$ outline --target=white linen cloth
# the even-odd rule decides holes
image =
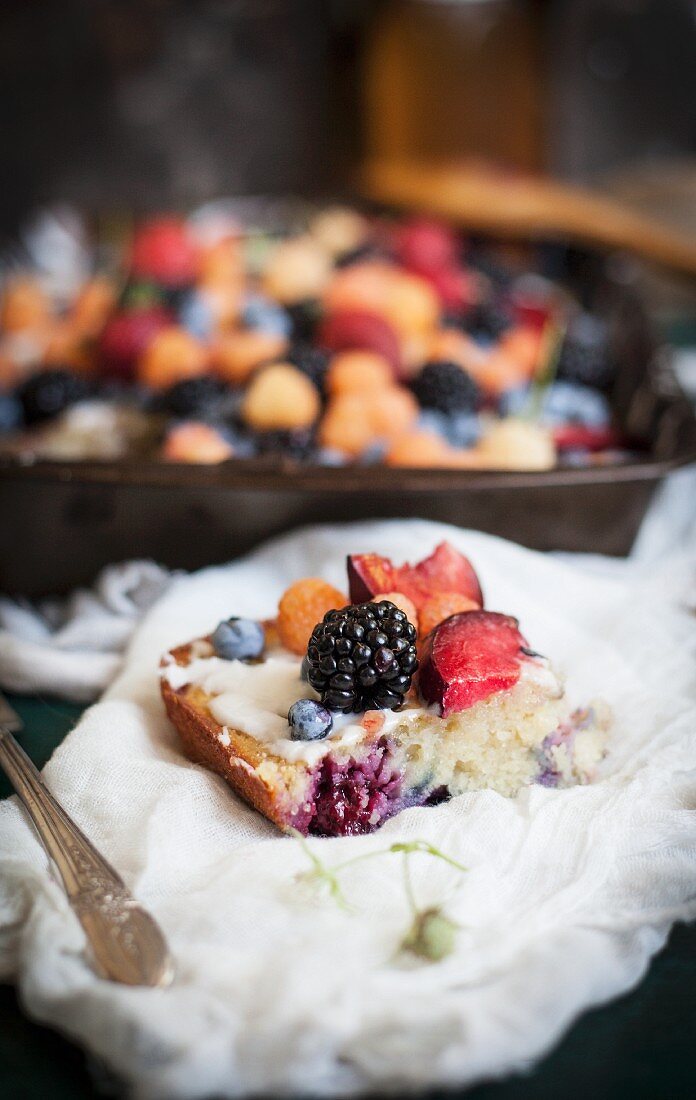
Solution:
[[[45,770],[47,783],[164,928],[177,961],[177,979],[167,991],[117,987],[94,977],[83,956],[84,938],[16,801],[0,803],[0,977],[16,980],[29,1013],[65,1031],[122,1075],[138,1098],[187,1098],[257,1094],[351,1095],[366,1091],[460,1084],[525,1068],[552,1046],[579,1011],[621,994],[639,981],[674,921],[696,915],[696,701],[694,620],[662,599],[662,581],[627,583],[596,576],[489,536],[422,521],[393,521],[300,531],[268,545],[243,561],[177,580],[137,629],[120,676],[62,744]],[[420,906],[442,903],[459,926],[454,953],[439,963],[405,962],[394,955],[409,922],[398,856],[383,856],[347,870],[340,880],[354,909],[346,913],[328,899],[308,899],[293,878],[310,866],[301,847],[239,801],[220,779],[184,760],[159,699],[156,664],[164,649],[204,632],[228,614],[270,615],[284,586],[299,576],[318,575],[345,588],[345,553],[374,550],[401,560],[422,558],[444,537],[470,556],[480,574],[489,607],[517,615],[530,642],[565,671],[573,701],[602,695],[615,709],[615,730],[599,782],[562,791],[533,786],[511,801],[485,790],[433,808],[407,810],[370,837],[309,842],[328,864],[402,840],[424,837],[469,868],[464,875],[427,856],[412,857],[414,887]]]
[[[64,600],[45,600],[36,605],[0,596],[0,688],[11,691],[51,695],[83,702],[93,701],[114,678],[121,667],[122,653],[143,613],[162,595],[170,581],[170,573],[153,562],[135,560],[105,568],[98,576],[91,590],[80,589]]]

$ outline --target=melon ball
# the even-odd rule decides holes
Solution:
[[[14,333],[44,325],[51,317],[51,307],[48,299],[37,280],[28,276],[20,276],[7,281],[0,308],[0,326],[6,333]]]
[[[329,393],[365,392],[392,386],[394,376],[392,368],[388,360],[377,352],[356,350],[339,353],[332,360],[327,374],[326,385]]]
[[[230,443],[213,427],[202,422],[190,421],[173,427],[167,436],[162,448],[162,456],[166,461],[202,464],[216,464],[232,457],[234,451]]]
[[[244,383],[256,368],[282,356],[287,348],[287,340],[284,336],[255,329],[249,329],[223,334],[215,342],[212,349],[212,365],[217,374],[233,385]]]
[[[479,465],[486,468],[528,471],[552,469],[556,461],[555,446],[550,431],[538,424],[515,418],[494,421],[475,448]]]
[[[262,290],[269,296],[284,304],[291,304],[310,299],[318,298],[322,294],[331,274],[331,256],[320,243],[307,234],[281,242],[273,250],[267,260],[262,279]]]
[[[360,245],[367,235],[368,224],[365,218],[355,210],[339,206],[332,206],[321,211],[311,220],[310,233],[332,256],[336,257],[351,251]]]
[[[178,326],[168,326],[156,334],[147,346],[139,359],[137,369],[138,380],[143,384],[155,389],[168,387],[179,381],[206,373],[208,362],[208,354],[206,348],[195,338],[184,329]]]
[[[318,417],[321,409],[320,397],[317,389],[307,376],[290,364],[278,363],[260,370],[250,382],[242,406],[242,415],[247,424],[258,431],[289,430],[310,427]]]

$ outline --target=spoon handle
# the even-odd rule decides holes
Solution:
[[[173,963],[163,935],[153,918],[137,904],[120,877],[101,855],[48,790],[36,768],[8,730],[0,726],[0,763],[29,815],[46,850],[60,873],[70,903],[81,923],[90,945],[96,970],[103,978],[131,985],[161,986],[167,984],[173,976]]]

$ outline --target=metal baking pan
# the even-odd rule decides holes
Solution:
[[[0,591],[35,597],[90,582],[102,565],[133,557],[149,557],[169,566],[190,569],[236,557],[267,538],[309,522],[337,522],[380,517],[421,517],[491,532],[537,549],[560,549],[622,555],[629,551],[654,491],[669,470],[696,459],[696,417],[672,375],[667,351],[654,343],[643,309],[621,288],[597,283],[593,286],[610,320],[617,377],[611,397],[617,422],[636,447],[629,461],[614,465],[583,468],[562,468],[536,473],[483,472],[351,466],[339,468],[300,465],[288,460],[234,460],[215,466],[174,465],[154,461],[21,463],[11,458],[0,460],[0,507],[4,520],[0,542]]]

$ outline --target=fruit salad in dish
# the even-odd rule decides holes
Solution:
[[[302,210],[286,227],[215,205],[189,217],[155,217],[123,233],[118,247],[83,244],[75,271],[51,272],[53,250],[35,257],[34,269],[6,272],[0,290],[0,452],[30,460],[147,458],[164,462],[213,464],[230,460],[338,465],[357,464],[464,469],[544,470],[556,465],[618,462],[627,454],[608,402],[616,373],[606,324],[557,283],[525,269],[532,258],[471,242],[444,224],[419,217],[397,219],[341,207]]]
[[[315,577],[296,581],[282,596],[275,620],[262,622],[236,617],[221,621],[210,635],[171,650],[161,661],[161,688],[165,706],[189,756],[224,776],[234,790],[279,827],[322,837],[368,833],[406,807],[431,805],[465,792],[489,788],[509,797],[533,782],[552,788],[591,781],[605,750],[610,714],[601,702],[573,709],[560,678],[547,659],[532,648],[513,617],[484,608],[481,588],[471,563],[446,541],[418,565],[397,564],[374,553],[348,557],[348,595]]]

